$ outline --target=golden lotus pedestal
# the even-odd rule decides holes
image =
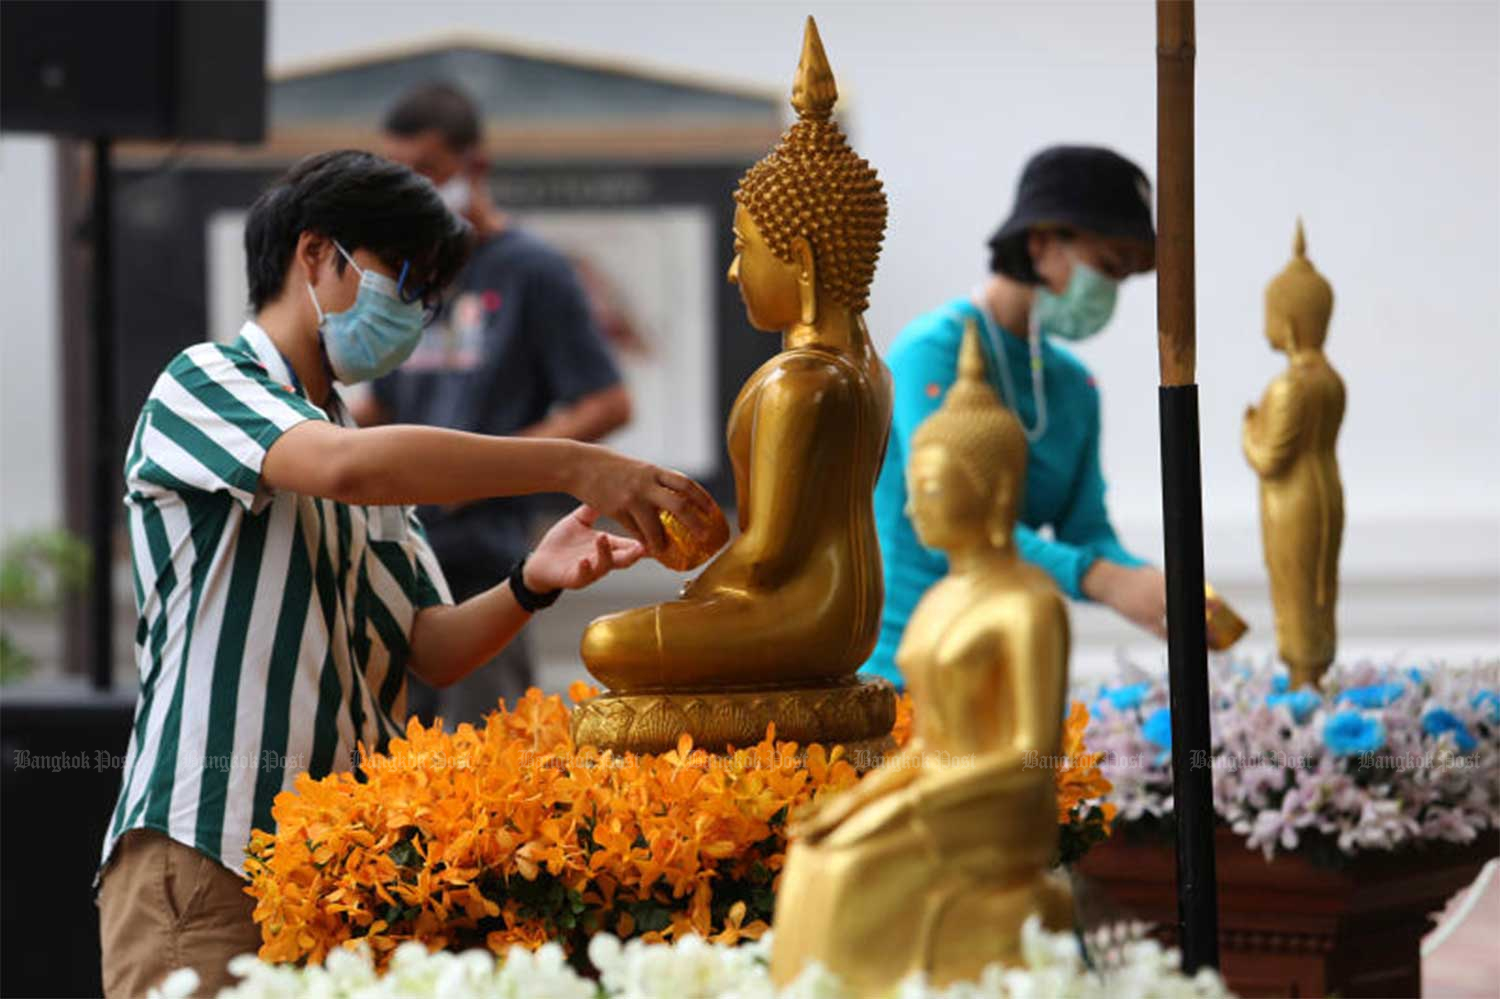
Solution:
[[[608,693],[581,703],[572,714],[573,742],[622,753],[655,754],[675,748],[682,733],[692,735],[694,746],[715,753],[756,745],[764,739],[769,725],[774,724],[776,740],[845,747],[847,758],[861,771],[878,766],[882,757],[895,746],[890,733],[895,722],[897,697],[894,688],[885,680],[852,678],[844,681],[805,687],[766,687]]]

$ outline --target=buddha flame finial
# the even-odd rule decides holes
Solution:
[[[913,434],[911,447],[913,452],[929,444],[947,447],[971,476],[987,491],[994,488],[999,476],[1015,479],[1014,495],[1019,496],[1023,487],[1027,446],[1024,433],[1014,413],[1006,407],[986,377],[987,367],[976,324],[968,319],[960,351],[957,378],[948,391],[940,407],[917,427]]]
[[[830,116],[838,95],[837,86],[814,19],[810,14],[807,19],[802,52],[794,80],[791,103],[801,119],[827,120]]]
[[[1295,226],[1292,257],[1266,290],[1266,305],[1268,321],[1275,323],[1291,322],[1295,329],[1295,344],[1298,349],[1321,348],[1324,342],[1333,304],[1332,287],[1306,256],[1306,238],[1303,222],[1299,216]]]
[[[967,320],[961,345],[956,380],[944,401],[943,408],[968,411],[991,408],[1003,409],[1003,404],[988,381],[986,374],[987,367],[976,325],[972,320]]]
[[[744,174],[734,198],[750,215],[774,255],[784,262],[793,262],[792,242],[799,237],[811,243],[816,264],[816,283],[838,303],[856,312],[865,311],[886,223],[887,201],[875,170],[852,150],[831,114],[838,91],[814,20],[808,17],[801,58],[794,81],[791,102],[799,115],[771,152]]]

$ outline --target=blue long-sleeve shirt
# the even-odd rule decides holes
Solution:
[[[1016,537],[1020,556],[1046,570],[1069,596],[1082,600],[1081,580],[1100,557],[1132,568],[1145,562],[1123,549],[1109,521],[1099,457],[1100,399],[1094,380],[1082,363],[1069,352],[1044,338],[1042,354],[1048,425],[1043,436],[1028,447],[1026,490]],[[899,335],[886,358],[894,379],[894,411],[890,440],[873,499],[884,568],[885,600],[879,644],[862,671],[902,683],[894,658],[908,619],[925,591],[948,571],[945,554],[922,547],[906,514],[907,489],[905,472],[913,433],[919,424],[939,407],[955,379],[965,319],[971,319],[984,331],[983,320],[976,306],[965,297],[912,321]],[[1020,338],[1000,330],[1001,347],[1018,397],[1013,403],[1025,427],[1034,426],[1037,418],[1028,345]],[[1004,400],[993,343],[981,335],[991,383]],[[1050,526],[1051,539],[1037,532]]]

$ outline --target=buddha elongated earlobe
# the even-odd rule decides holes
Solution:
[[[1295,325],[1292,320],[1288,318],[1283,320],[1283,325],[1288,355],[1297,352],[1300,346],[1297,341]]]
[[[811,247],[807,240],[798,236],[792,243],[793,256],[797,267],[797,279],[800,313],[799,318],[802,325],[812,326],[817,320],[816,279]]]
[[[998,550],[1003,550],[1010,545],[1010,533],[1001,522],[1001,518],[997,515],[992,515],[987,534],[991,546]]]
[[[993,547],[1000,550],[1008,549],[1013,539],[1013,527],[1009,511],[1010,499],[1008,492],[1000,490],[995,495],[987,521],[986,530],[988,540]]]

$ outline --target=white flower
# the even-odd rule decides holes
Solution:
[[[155,988],[148,993],[149,999],[186,999],[196,990],[200,979],[196,972],[188,968],[183,968],[172,972]]]
[[[516,946],[499,963],[485,950],[429,953],[422,944],[406,943],[396,950],[384,975],[377,974],[369,949],[362,944],[329,954],[323,966],[268,965],[246,954],[229,963],[240,983],[220,993],[219,999],[861,999],[823,966],[811,964],[788,986],[778,991],[769,975],[769,940],[736,947],[713,944],[691,936],[671,944],[624,943],[603,933],[590,941],[589,956],[602,976],[597,986],[574,971],[560,947],[550,943],[534,952]],[[1205,971],[1190,979],[1179,972],[1177,954],[1144,937],[1145,927],[1135,923],[1095,931],[1091,937],[1102,971],[1088,971],[1072,933],[1049,934],[1033,916],[1022,930],[1023,967],[991,965],[974,981],[935,987],[919,973],[891,986],[892,999],[1156,999],[1220,999],[1229,995],[1216,973]],[[190,970],[175,971],[153,995],[166,999],[185,999],[197,986],[198,976]]]
[[[1336,665],[1320,681],[1319,700],[1300,722],[1285,701],[1269,708],[1267,695],[1284,695],[1285,675],[1270,661],[1254,665],[1219,656],[1210,658],[1210,725],[1214,758],[1213,801],[1219,819],[1267,855],[1309,847],[1309,840],[1329,840],[1345,853],[1395,850],[1426,840],[1470,842],[1482,831],[1500,826],[1500,718],[1493,713],[1500,684],[1500,662],[1455,668],[1429,663],[1418,677],[1403,664],[1380,665],[1368,662]],[[1143,719],[1168,702],[1166,681],[1125,663],[1112,687],[1149,683],[1138,708],[1120,708],[1086,688],[1074,694],[1094,703],[1085,740],[1090,751],[1106,754],[1100,770],[1115,786],[1108,799],[1117,806],[1119,824],[1171,817],[1171,766],[1142,738]],[[1376,685],[1401,687],[1401,696],[1363,712],[1381,725],[1386,745],[1369,755],[1335,756],[1321,739],[1329,715],[1352,707],[1339,698],[1347,692]],[[1474,745],[1470,754],[1457,753],[1457,735],[1449,729],[1435,736],[1425,731],[1424,716],[1437,708],[1460,721]]]
[[[819,962],[814,962],[805,968],[789,986],[778,993],[770,982],[769,975],[765,975],[765,981],[770,990],[767,994],[779,999],[852,999],[851,995],[844,987],[840,980]]]

